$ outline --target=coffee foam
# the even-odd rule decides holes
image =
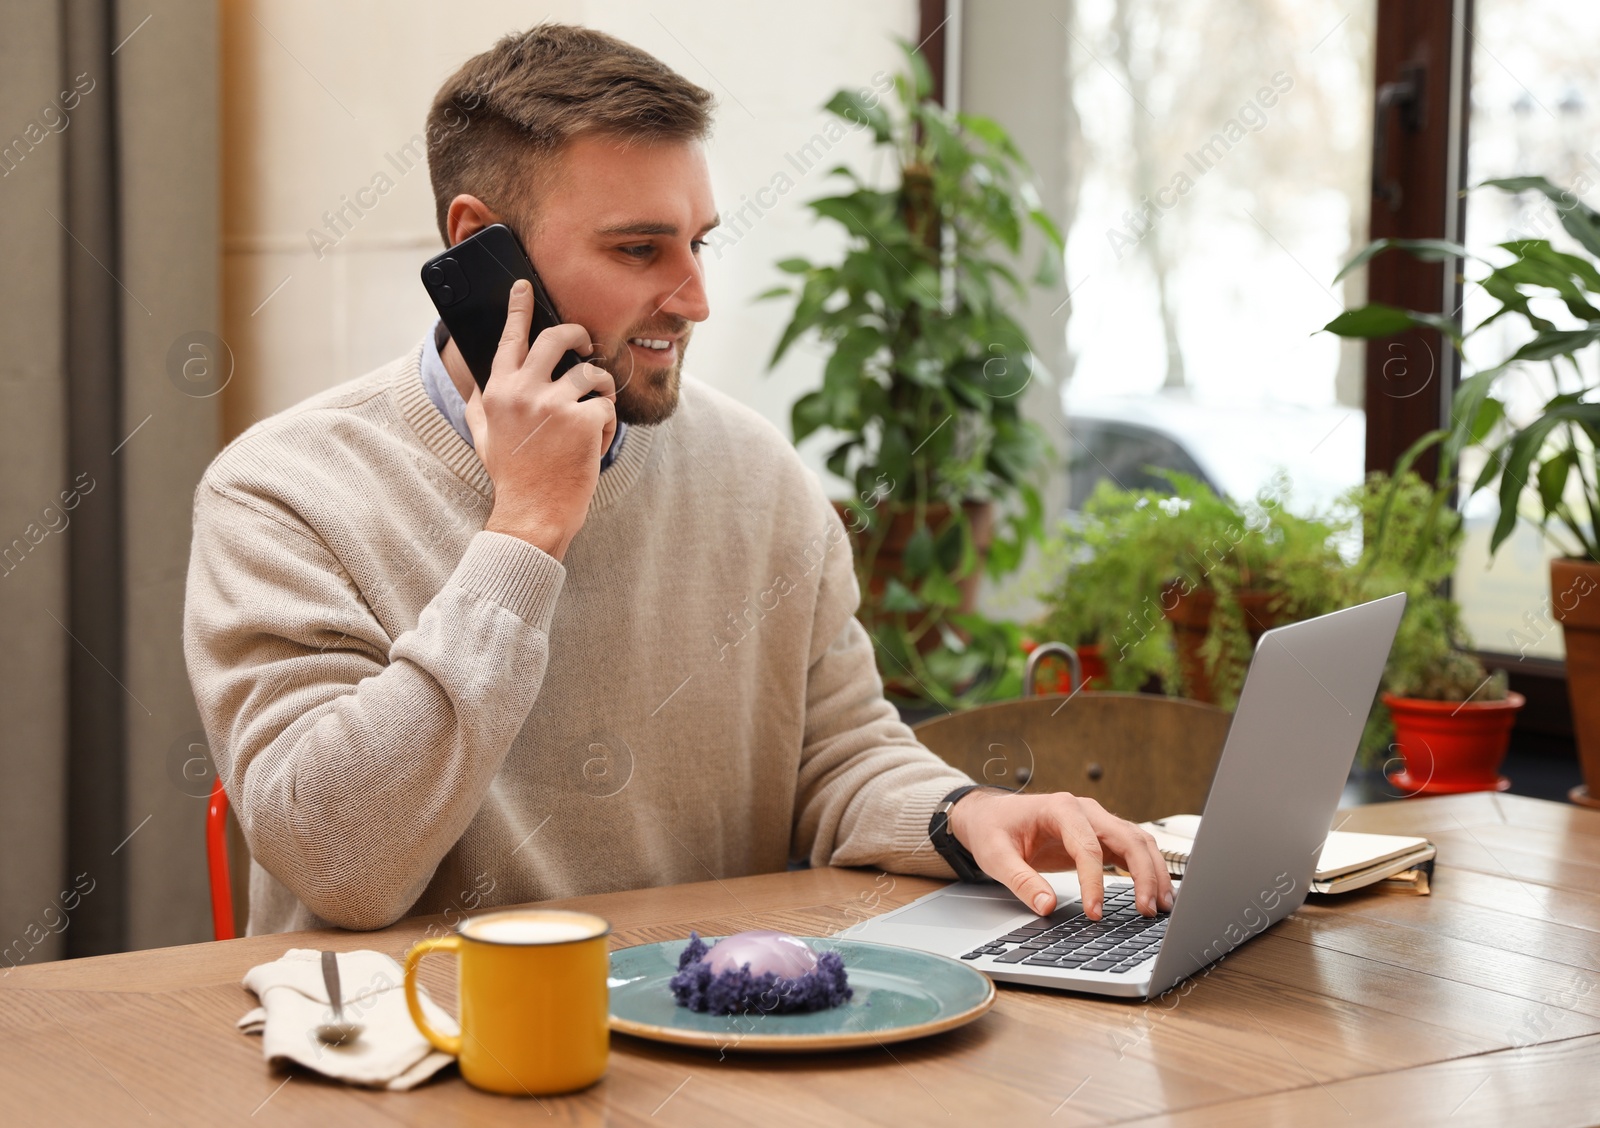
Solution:
[[[461,933],[471,939],[496,943],[530,945],[569,942],[589,939],[604,933],[608,927],[604,921],[588,914],[548,910],[502,913],[471,919],[462,926]]]

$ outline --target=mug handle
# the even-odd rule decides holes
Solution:
[[[416,991],[416,969],[422,957],[433,951],[453,951],[459,956],[461,945],[461,938],[455,934],[441,937],[425,938],[413,946],[407,954],[404,966],[404,988],[407,1005],[414,1024],[430,1044],[440,1051],[459,1058],[462,1046],[462,1037],[442,1035],[429,1026],[421,1007]]]

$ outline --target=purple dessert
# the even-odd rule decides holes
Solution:
[[[709,947],[695,932],[680,957],[678,971],[669,984],[678,1004],[694,1011],[721,1015],[747,1013],[796,1013],[816,1011],[838,1006],[852,997],[841,957],[835,952],[815,953],[807,944],[788,934],[758,929],[734,934]]]

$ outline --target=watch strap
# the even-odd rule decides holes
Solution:
[[[953,805],[970,792],[986,787],[995,790],[1009,791],[1013,789],[990,785],[968,784],[954,789],[938,803],[929,823],[929,841],[957,875],[958,880],[971,883],[990,882],[994,880],[982,871],[971,853],[949,829],[949,812]]]

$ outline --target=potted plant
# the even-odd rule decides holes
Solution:
[[[838,504],[853,537],[862,596],[860,616],[876,643],[890,696],[948,704],[995,692],[1017,649],[1015,633],[974,613],[980,572],[998,576],[1015,569],[1027,542],[1043,535],[1042,506],[1035,479],[1050,450],[1041,431],[1019,413],[1021,394],[1034,376],[1033,351],[1007,305],[1025,297],[1029,288],[1016,271],[1026,227],[1043,233],[1045,245],[1033,282],[1053,285],[1064,244],[1029,182],[1026,162],[1004,129],[990,119],[948,111],[934,101],[928,65],[913,47],[903,43],[909,69],[895,79],[897,112],[842,90],[827,103],[828,112],[869,128],[896,172],[889,188],[877,188],[842,166],[831,173],[847,182],[845,192],[809,202],[818,218],[840,225],[848,243],[842,257],[826,263],[791,257],[777,265],[796,279],[761,296],[790,296],[794,309],[770,359],[775,366],[802,335],[812,334],[828,353],[822,387],[802,396],[791,409],[794,442],[828,428],[836,440],[825,460],[829,470],[854,484],[853,497]]]
[[[1488,673],[1480,661],[1461,650],[1448,622],[1436,617],[1438,609],[1408,608],[1402,623],[1415,638],[1407,639],[1399,631],[1385,679],[1389,687],[1382,696],[1395,732],[1392,747],[1404,764],[1388,776],[1405,794],[1437,794],[1506,789],[1511,782],[1498,772],[1507,752],[1516,715],[1525,702],[1523,696],[1508,691],[1505,670]]]
[[[1133,565],[1140,548],[1129,541],[1129,533],[1143,524],[1136,499],[1107,484],[1049,541],[1041,558],[1045,614],[1029,629],[1033,641],[1060,641],[1076,650],[1087,682],[1093,676],[1093,687],[1125,692],[1139,691],[1152,677],[1175,679],[1170,652],[1170,630],[1140,631],[1132,629],[1131,610],[1139,607],[1146,595],[1143,561]],[[1066,693],[1064,669],[1056,689]]]
[[[1335,546],[1343,527],[1331,520],[1297,517],[1281,507],[1288,480],[1280,478],[1245,505],[1220,496],[1194,478],[1167,471],[1174,492],[1126,491],[1104,482],[1086,504],[1081,519],[1063,528],[1047,556],[1054,581],[1046,596],[1045,632],[1077,643],[1092,641],[1100,644],[1114,689],[1138,689],[1154,674],[1166,690],[1231,708],[1258,638],[1269,626],[1318,614],[1344,604],[1344,565]]]
[[[1440,330],[1459,352],[1467,339],[1506,316],[1525,321],[1530,338],[1505,359],[1463,380],[1455,392],[1451,425],[1423,437],[1406,456],[1404,466],[1422,450],[1438,444],[1440,487],[1452,486],[1458,457],[1473,446],[1486,452],[1485,465],[1468,492],[1495,488],[1501,509],[1491,539],[1491,554],[1508,538],[1520,514],[1528,516],[1559,548],[1563,557],[1552,562],[1549,610],[1562,623],[1567,651],[1568,687],[1585,783],[1570,794],[1575,803],[1600,807],[1600,597],[1600,536],[1594,516],[1600,512],[1600,466],[1595,459],[1600,432],[1600,391],[1579,366],[1578,356],[1592,353],[1600,337],[1600,214],[1542,177],[1519,177],[1485,182],[1509,193],[1538,192],[1555,204],[1561,225],[1583,253],[1563,253],[1545,239],[1514,240],[1499,245],[1509,260],[1496,264],[1472,255],[1457,244],[1439,240],[1379,240],[1363,250],[1341,272],[1341,276],[1388,249],[1399,249],[1427,261],[1458,260],[1486,270],[1475,282],[1498,304],[1492,314],[1465,333],[1450,318],[1374,303],[1342,314],[1325,328],[1344,337],[1383,338],[1415,326]],[[1505,400],[1494,394],[1497,378],[1513,369],[1527,371],[1536,367],[1551,376],[1550,396],[1532,419],[1510,420]]]
[[[1463,533],[1461,517],[1448,504],[1447,491],[1428,485],[1408,470],[1393,479],[1376,472],[1347,498],[1360,515],[1366,535],[1353,593],[1358,600],[1406,591],[1408,601],[1391,649],[1380,691],[1385,710],[1374,710],[1363,746],[1369,763],[1384,749],[1402,760],[1389,779],[1407,794],[1436,794],[1505,789],[1510,783],[1498,773],[1523,696],[1508,691],[1504,670],[1490,674],[1472,654],[1458,604],[1445,593],[1445,585],[1454,569]]]
[[[1296,516],[1281,507],[1289,480],[1280,475],[1246,507],[1180,474],[1171,474],[1177,496],[1159,506],[1166,519],[1157,524],[1157,537],[1181,566],[1162,593],[1164,615],[1172,623],[1185,696],[1232,708],[1257,641],[1271,627],[1321,614],[1342,604],[1344,565],[1334,545],[1342,529],[1331,520]]]
[[[1078,658],[1083,690],[1089,691],[1128,687],[1113,685],[1104,645],[1098,639],[1111,623],[1110,605],[1096,590],[1096,570],[1091,566],[1082,566],[1063,576],[1051,612],[1032,627],[1022,640],[1023,653],[1030,656],[1041,643],[1056,642],[1071,647]],[[1053,692],[1064,694],[1072,692],[1071,671],[1063,660],[1058,663]]]

